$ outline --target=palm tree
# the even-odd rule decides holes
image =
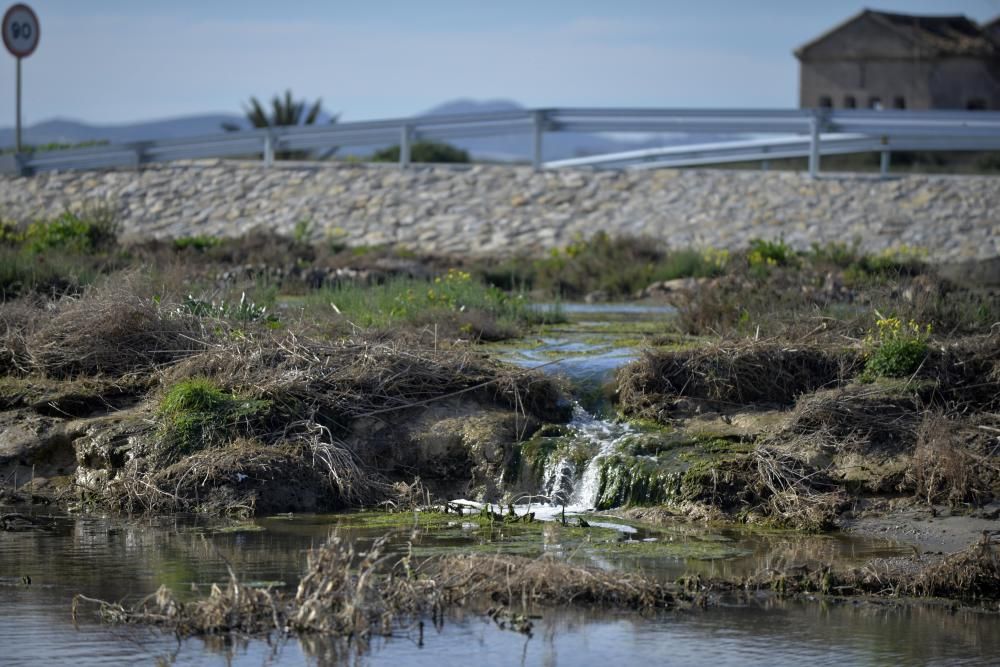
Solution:
[[[252,127],[259,128],[286,126],[311,125],[315,123],[321,111],[322,99],[318,99],[305,115],[306,101],[295,101],[290,90],[287,90],[283,100],[280,95],[275,95],[271,102],[272,112],[269,117],[262,104],[256,97],[251,97],[249,106],[244,106],[244,113]],[[226,122],[221,125],[225,131],[237,131],[241,129],[238,124]],[[330,122],[336,122],[337,118],[333,117]]]
[[[249,106],[244,106],[244,113],[253,128],[310,125],[315,124],[321,111],[322,99],[317,99],[306,113],[306,101],[295,101],[290,90],[286,90],[283,100],[280,95],[275,95],[271,102],[272,111],[270,117],[256,97],[251,97]],[[275,153],[275,159],[304,159],[309,157],[309,151],[279,151]],[[314,157],[320,159],[330,158],[337,150],[336,146],[324,150]],[[221,127],[228,132],[240,131],[241,126],[235,123],[224,122]],[[337,122],[337,115],[330,118],[330,124]]]

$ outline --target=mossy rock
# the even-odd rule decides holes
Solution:
[[[750,450],[750,445],[719,439],[690,439],[675,438],[665,441],[664,446],[653,454],[641,449],[629,451],[627,444],[624,452],[601,459],[599,466],[597,509],[645,505],[669,504],[702,499],[708,496],[707,488],[714,488],[718,470],[723,469],[734,460],[745,458]]]

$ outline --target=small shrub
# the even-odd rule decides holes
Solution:
[[[53,220],[33,222],[24,230],[22,240],[23,247],[30,252],[41,253],[56,249],[80,253],[87,253],[109,248],[116,243],[118,228],[116,210],[109,206],[96,205],[83,208],[79,214],[67,211]]]
[[[809,255],[814,262],[822,264],[831,264],[839,268],[845,269],[857,263],[862,255],[860,248],[860,239],[855,239],[852,243],[836,242],[830,242],[823,244],[813,243]]]
[[[326,233],[326,243],[330,252],[335,255],[347,249],[348,247],[349,234],[346,230],[338,226],[328,230]]]
[[[885,250],[879,253],[863,257],[857,264],[858,268],[870,275],[882,276],[889,275],[910,275],[918,273],[926,262],[928,251],[924,248],[903,245]]]
[[[411,144],[410,156],[411,162],[420,163],[470,163],[470,158],[468,152],[443,142],[423,141],[418,141]],[[377,151],[373,154],[372,161],[377,162],[399,162],[401,147],[397,145]]]
[[[204,235],[198,235],[194,236],[174,238],[173,245],[175,249],[180,251],[188,248],[192,248],[199,251],[203,251],[221,244],[221,238]]]
[[[295,223],[293,233],[293,237],[296,242],[300,244],[308,243],[311,239],[314,226],[308,218],[304,218]]]
[[[760,239],[751,239],[747,256],[749,266],[753,269],[767,269],[774,266],[785,266],[793,264],[796,258],[794,250],[781,239],[771,241]]]
[[[19,246],[24,240],[24,230],[20,229],[16,224],[8,221],[0,220],[0,246]]]
[[[729,258],[729,253],[725,250],[717,250],[711,248],[703,251],[692,249],[681,249],[668,252],[664,258],[653,266],[649,281],[650,283],[656,280],[670,280],[682,278],[694,278],[711,277],[721,274],[724,270]]]
[[[931,331],[930,324],[923,327],[913,320],[904,323],[897,317],[880,318],[876,322],[876,329],[864,340],[867,349],[864,375],[869,379],[880,377],[901,377],[913,374],[926,357],[928,348],[927,342]]]

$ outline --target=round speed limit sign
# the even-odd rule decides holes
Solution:
[[[2,26],[4,43],[9,52],[18,58],[24,58],[30,56],[36,49],[39,41],[40,31],[39,22],[37,16],[31,8],[23,4],[15,4],[8,9],[3,18]]]

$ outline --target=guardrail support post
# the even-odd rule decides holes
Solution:
[[[891,151],[885,150],[880,153],[880,174],[882,178],[888,177],[890,167],[891,157]]]
[[[32,174],[25,163],[28,154],[14,152],[4,155],[0,155],[0,173],[9,174],[16,176],[27,176]]]
[[[401,128],[400,147],[400,155],[399,160],[400,168],[404,169],[408,167],[411,161],[411,147],[412,127],[409,125],[405,125]]]
[[[274,162],[274,144],[273,139],[270,133],[266,133],[264,139],[263,159],[265,167],[272,167]]]
[[[814,179],[817,178],[820,166],[820,119],[815,113],[810,120],[810,151],[808,164],[809,176]]]
[[[533,152],[532,165],[535,172],[541,171],[543,162],[543,137],[545,118],[545,112],[540,110],[533,111]]]

